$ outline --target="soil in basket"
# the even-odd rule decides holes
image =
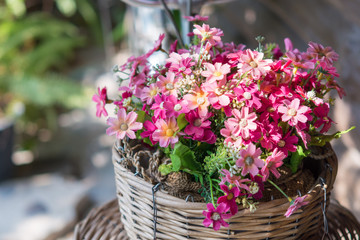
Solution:
[[[288,196],[293,197],[299,195],[299,194],[304,195],[311,189],[315,182],[315,179],[312,173],[309,169],[305,169],[301,170],[298,173],[292,174],[291,169],[285,166],[281,166],[279,170],[281,175],[279,179],[277,179],[272,175],[270,175],[270,179],[278,185]],[[269,201],[272,199],[278,199],[284,197],[280,192],[269,183],[265,183],[263,197],[260,201]]]

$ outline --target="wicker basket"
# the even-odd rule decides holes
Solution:
[[[125,151],[130,146],[125,142],[116,142],[113,149],[113,160],[118,199],[122,222],[129,238],[134,239],[229,239],[310,239],[317,235],[324,223],[324,217],[329,201],[329,195],[336,177],[337,169],[337,157],[329,144],[320,149],[315,149],[310,158],[305,159],[304,165],[310,169],[318,178],[315,185],[307,194],[308,204],[288,218],[283,216],[289,205],[286,198],[260,203],[255,213],[250,213],[248,209],[239,208],[239,212],[229,219],[230,228],[221,228],[218,232],[209,228],[205,228],[202,223],[204,218],[202,212],[207,208],[205,203],[187,201],[170,195],[161,189],[155,192],[151,184],[138,176],[124,166],[123,162],[129,160],[131,163],[137,151]]]

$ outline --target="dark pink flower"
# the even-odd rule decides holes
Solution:
[[[106,87],[102,88],[103,89],[98,88],[98,94],[94,94],[92,98],[93,101],[97,103],[96,107],[97,109],[96,115],[97,117],[101,117],[101,115],[108,116],[108,114],[105,108],[106,103],[107,99],[107,91]]]
[[[296,145],[298,142],[298,137],[294,135],[291,135],[291,131],[288,131],[280,140],[276,142],[276,147],[277,147],[279,151],[283,152],[286,156],[288,156],[288,152],[295,152],[297,149]]]
[[[212,113],[208,113],[206,116],[202,117],[201,118],[196,110],[193,110],[188,113],[184,116],[189,123],[184,130],[185,133],[190,136],[193,136],[194,140],[198,139],[202,139],[204,137],[205,129],[210,129],[211,122],[207,119],[212,116]]]
[[[153,145],[157,144],[155,143],[157,142],[153,139],[152,135],[157,128],[156,127],[154,123],[155,122],[158,120],[154,117],[152,117],[152,121],[147,120],[143,123],[143,127],[148,131],[144,131],[139,135],[143,138],[149,137],[150,140]]]
[[[309,48],[307,49],[307,53],[312,57],[317,60],[326,62],[328,66],[329,65],[332,65],[334,61],[337,61],[339,57],[339,55],[330,47],[324,47],[320,44],[312,42],[309,42]]]
[[[207,210],[209,211],[203,211],[203,215],[206,217],[203,222],[204,227],[208,227],[212,224],[213,229],[217,231],[219,230],[221,226],[228,227],[229,225],[228,223],[223,220],[231,217],[231,214],[226,214],[226,210],[227,208],[225,204],[221,203],[217,206],[216,210],[211,202],[207,204]]]
[[[252,176],[251,174],[251,181],[248,188],[248,192],[247,196],[249,197],[253,197],[256,200],[258,200],[262,198],[263,196],[264,187],[264,183],[262,182],[262,178],[259,176]]]
[[[233,215],[237,213],[238,211],[238,207],[236,202],[236,198],[240,195],[240,191],[239,190],[236,186],[231,188],[224,184],[223,184],[221,185],[220,186],[221,190],[225,193],[225,195],[218,198],[217,202],[218,204],[223,203],[225,203],[226,206],[228,210],[229,209],[231,214]]]
[[[333,122],[333,120],[328,116],[329,112],[329,104],[327,103],[325,103],[319,106],[314,109],[314,113],[317,118],[316,122],[314,123],[314,127],[319,128],[323,125],[322,130],[321,128],[320,133],[326,133],[330,128]]]
[[[292,200],[288,209],[284,215],[285,216],[288,218],[289,217],[296,211],[303,206],[309,203],[310,202],[304,202],[304,201],[307,196],[308,195],[305,195],[301,197],[298,197],[294,200]]]
[[[239,86],[235,88],[234,87],[234,92],[237,97],[237,100],[240,102],[245,102],[247,107],[251,108],[253,107],[257,109],[259,109],[262,105],[261,101],[260,100],[260,96],[257,85],[253,83],[251,83],[247,85],[243,84],[239,84]]]

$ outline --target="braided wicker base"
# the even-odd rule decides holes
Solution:
[[[123,230],[123,225],[120,219],[120,214],[117,200],[115,198],[113,201],[92,210],[85,219],[78,223],[75,229],[74,236],[74,240],[129,240],[124,229]],[[327,213],[329,232],[324,239],[331,240],[360,240],[360,224],[351,212],[342,206],[337,202],[332,200]],[[318,231],[319,235],[312,238],[316,239],[321,239],[324,234],[324,230],[323,228]]]
[[[231,218],[229,228],[223,228],[218,231],[203,227],[203,218],[202,211],[207,208],[205,203],[191,202],[169,195],[166,191],[160,190],[153,194],[153,185],[138,176],[123,166],[124,162],[131,163],[136,153],[128,142],[123,142],[113,147],[113,160],[115,171],[115,177],[122,223],[130,239],[155,239],[181,239],[280,239],[308,239],[317,234],[323,223],[323,215],[326,210],[321,206],[329,206],[329,196],[337,173],[337,158],[330,145],[316,150],[316,155],[303,164],[313,168],[313,173],[319,177],[314,187],[307,194],[308,204],[288,218],[283,217],[289,205],[287,199],[279,199],[259,204],[255,213],[250,213],[248,209],[239,208],[239,212]],[[323,203],[326,198],[326,204]]]

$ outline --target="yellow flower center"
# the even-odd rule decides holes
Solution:
[[[243,128],[247,126],[247,124],[248,124],[246,119],[241,119],[240,124],[241,127]]]
[[[254,61],[252,61],[248,64],[253,68],[257,68],[258,66],[258,64]]]
[[[284,147],[286,143],[284,140],[281,140],[276,144],[280,147]]]
[[[166,136],[169,137],[173,136],[174,135],[174,131],[171,129],[167,129],[166,132]]]
[[[205,99],[203,97],[199,97],[197,100],[197,104],[200,105],[204,104],[205,103]]]
[[[227,196],[227,200],[230,200],[234,198],[234,197],[233,193],[229,193]]]
[[[158,90],[154,89],[150,91],[150,96],[154,96],[157,95],[157,91]]]
[[[216,71],[216,73],[215,71],[213,75],[216,77],[218,77],[222,75],[222,73],[218,71]]]
[[[126,131],[128,129],[128,125],[126,123],[122,123],[120,126],[120,128],[122,131]]]
[[[268,107],[267,110],[270,114],[271,113],[275,111],[275,108],[273,107]]]
[[[167,90],[173,90],[174,89],[174,85],[171,83],[167,83],[165,87]]]
[[[287,114],[291,116],[295,116],[297,113],[297,111],[293,108],[292,108],[288,110],[287,113]]]

